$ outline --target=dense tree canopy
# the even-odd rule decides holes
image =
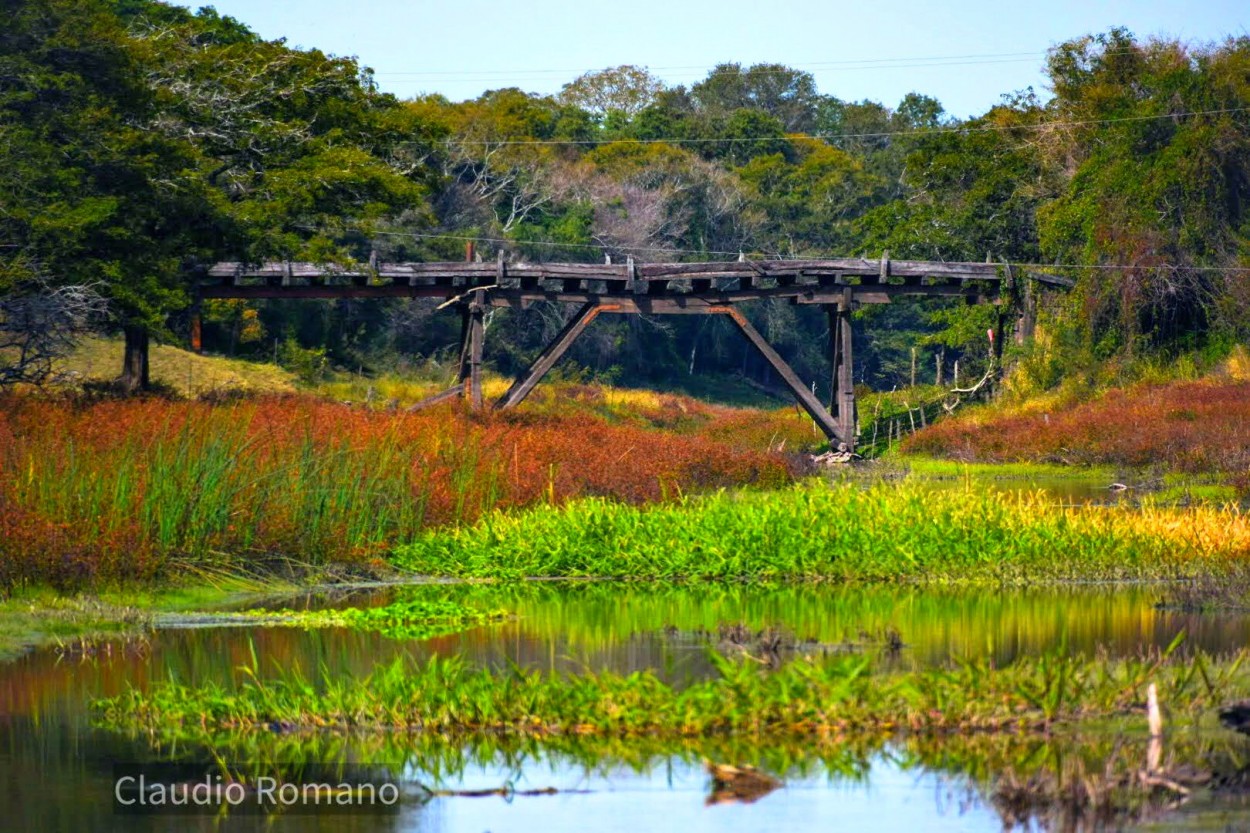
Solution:
[[[173,336],[192,264],[219,259],[297,258],[332,263],[365,258],[456,259],[472,237],[485,257],[501,246],[515,257],[597,261],[607,257],[658,260],[863,254],[1058,264],[1078,281],[1077,292],[1049,307],[1047,350],[1063,350],[1069,365],[1149,352],[1202,348],[1245,337],[1250,300],[1244,268],[1250,247],[1250,38],[1195,48],[1168,40],[1140,40],[1120,29],[1053,48],[1047,63],[1052,96],[1015,92],[980,117],[954,121],[934,98],[912,92],[894,107],[821,94],[810,74],[777,64],[720,64],[692,87],[668,87],[643,67],[623,66],[587,73],[549,97],[505,87],[459,103],[434,95],[403,102],[377,91],[370,73],[354,61],[259,38],[242,23],[205,8],[196,13],[151,0],[3,0],[5,26],[0,35],[0,293],[35,281],[99,287],[117,324]],[[300,305],[220,304],[210,309],[210,348],[272,353],[272,339],[322,350],[339,363],[380,367],[398,354],[436,355],[449,344],[452,328],[415,301]],[[670,381],[699,369],[771,380],[718,321],[600,320],[573,356],[582,365],[625,382]],[[863,381],[878,387],[904,382],[912,345],[983,357],[983,312],[900,303],[874,312],[876,335],[860,333]],[[806,379],[826,380],[824,317],[813,310],[765,304],[750,313]],[[522,363],[565,318],[558,308],[496,313],[487,357],[505,372]]]

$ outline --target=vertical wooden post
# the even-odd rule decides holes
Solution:
[[[1036,317],[1036,302],[1033,279],[1026,275],[1023,279],[1021,290],[1021,312],[1016,332],[1016,340],[1019,345],[1031,342],[1034,336]]]
[[[468,306],[469,328],[468,385],[467,393],[470,400],[471,407],[476,410],[483,406],[482,387],[482,368],[486,303],[485,298],[486,293],[482,290],[474,290],[473,299]]]
[[[914,345],[911,349],[911,361],[910,386],[914,388],[917,382],[917,351]]]
[[[830,363],[830,379],[829,410],[832,414],[837,414],[838,368],[840,349],[840,338],[838,308],[836,304],[824,304],[829,330],[828,354]]]
[[[838,424],[840,433],[850,450],[854,450],[855,431],[856,427],[855,398],[853,383],[853,360],[852,331],[850,318],[853,302],[853,291],[847,287],[843,292],[843,297],[837,306],[836,336],[837,348],[834,370],[835,383],[834,410],[834,417]]]
[[[995,371],[995,384],[1004,376],[1003,362],[1004,342],[1004,331],[1006,320],[1006,312],[1001,302],[996,309],[993,342],[991,346],[992,350],[991,358]]]
[[[189,335],[190,348],[195,354],[203,354],[202,335],[202,303],[199,288],[197,283],[190,310]]]
[[[937,353],[936,358],[935,385],[939,387],[943,384],[944,347],[940,347]]]
[[[482,290],[473,290],[470,296],[470,300],[459,304],[461,315],[461,345],[458,388],[469,400],[471,407],[479,410],[482,406],[481,374],[484,339],[484,320],[486,305],[486,293]],[[467,262],[472,262],[475,255],[475,245],[473,241],[467,241],[465,247],[465,257]]]

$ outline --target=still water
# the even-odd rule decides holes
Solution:
[[[603,747],[508,745],[470,750],[434,749],[410,738],[360,739],[301,747],[299,755],[396,764],[410,790],[396,814],[208,818],[115,815],[112,802],[113,764],[152,760],[156,755],[143,739],[117,736],[90,728],[89,700],[171,676],[183,681],[234,680],[255,653],[263,676],[299,668],[311,676],[323,667],[336,675],[360,675],[400,655],[458,655],[485,665],[561,670],[654,670],[678,684],[712,673],[708,652],[720,624],[785,629],[808,651],[868,651],[899,667],[917,667],[975,655],[1006,664],[1021,656],[1052,650],[1123,655],[1167,645],[1183,630],[1187,646],[1217,653],[1250,646],[1250,615],[1190,615],[1155,609],[1164,588],[1150,586],[1050,588],[1018,591],[819,586],[666,588],[661,586],[552,582],[513,587],[427,586],[283,599],[273,606],[360,606],[387,603],[398,594],[452,598],[514,614],[504,621],[417,643],[352,631],[164,626],[146,638],[91,657],[64,656],[46,649],[0,667],[0,830],[354,830],[365,831],[762,830],[1001,830],[1018,822],[1035,829],[1041,822],[1017,814],[981,787],[988,776],[1017,760],[1087,761],[1090,768],[1121,748],[1113,736],[1024,739],[946,738],[939,743],[901,740],[815,749],[757,747],[727,739],[666,746],[642,742]],[[708,806],[709,784],[703,758],[755,764],[784,777],[784,787],[753,802]],[[1250,830],[1250,809],[1233,800],[1203,800],[1153,821],[1167,829]],[[1250,758],[1250,749],[1239,735],[1177,738],[1176,746]],[[427,797],[416,786],[452,790],[508,788],[503,795]],[[553,795],[520,796],[524,790],[556,788]]]

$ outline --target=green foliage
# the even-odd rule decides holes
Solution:
[[[185,303],[180,271],[184,258],[208,252],[222,221],[219,202],[195,174],[198,162],[194,147],[146,128],[159,114],[158,96],[144,81],[144,63],[109,4],[92,0],[48,0],[11,5],[0,41],[0,132],[0,194],[7,209],[0,216],[0,237],[15,243],[0,251],[0,259],[10,266],[27,264],[59,282],[97,285],[121,318],[161,329],[165,313]]]
[[[41,0],[16,4],[0,40],[0,198],[0,236],[18,243],[0,251],[0,292],[39,274],[59,282],[98,284],[119,321],[163,333],[179,327],[188,265],[205,261],[280,258],[345,264],[369,255],[412,260],[461,258],[463,237],[492,237],[513,254],[534,259],[615,260],[845,255],[926,259],[1066,263],[1079,286],[1068,298],[1043,298],[1040,320],[1047,341],[1022,356],[1029,385],[1052,387],[1068,369],[1223,346],[1250,336],[1250,290],[1238,271],[1250,254],[1245,205],[1250,205],[1249,38],[1192,48],[1170,40],[1139,40],[1121,29],[1068,41],[1051,51],[1047,71],[1056,96],[1045,104],[1028,89],[967,121],[952,119],[934,98],[911,92],[894,107],[821,95],[810,74],[781,65],[723,63],[691,87],[666,87],[644,69],[624,64],[574,78],[555,98],[504,87],[460,103],[431,95],[404,103],[377,91],[370,71],[352,60],[263,39],[238,21],[207,8],[195,13],[153,0]],[[655,324],[603,322],[571,358],[601,373],[616,367],[623,381],[672,384],[700,369],[775,387],[770,371],[714,325],[686,318]],[[400,302],[255,307],[262,330],[294,333],[301,349],[324,349],[327,361],[360,368],[402,352],[437,358],[456,334],[427,315],[420,329]],[[880,334],[856,335],[862,382],[883,390],[907,381],[911,347],[940,344],[965,367],[983,360],[984,311],[901,302],[867,314]],[[788,338],[778,347],[805,379],[828,380],[823,315],[761,308],[751,318]],[[538,349],[557,314],[542,309],[511,317],[488,341],[488,359],[506,373]],[[231,351],[252,349],[238,320],[224,319],[205,334]]]
[[[617,67],[586,73],[563,87],[559,97],[562,102],[579,108],[609,127],[608,120],[616,119],[626,121],[653,103],[656,96],[663,88],[663,83],[645,69],[633,66],[623,65]]]
[[[920,485],[879,485],[864,489],[852,484],[818,484],[769,493],[723,494],[686,499],[674,505],[639,508],[601,500],[580,500],[561,509],[490,515],[473,527],[428,532],[396,550],[395,564],[421,574],[466,577],[588,576],[676,580],[901,580],[1010,583],[1044,580],[1126,580],[1191,575],[1208,570],[1233,570],[1243,552],[1234,532],[1243,522],[1239,515],[1188,518],[1194,538],[1166,534],[1166,519],[1059,510],[1038,495],[977,491],[938,492]],[[1225,529],[1220,540],[1201,541],[1198,536],[1207,523]]]
[[[422,210],[433,178],[421,161],[429,150],[423,124],[391,97],[379,94],[355,62],[262,40],[233,19],[206,8],[197,14],[149,0],[41,0],[15,4],[0,39],[0,133],[0,193],[7,208],[0,218],[0,236],[16,243],[0,251],[0,271],[7,286],[35,268],[58,283],[95,284],[108,298],[117,322],[164,333],[170,314],[186,304],[187,265],[221,259],[303,258],[323,262],[348,261],[361,252],[362,232],[401,208]]]
[[[301,382],[307,385],[314,384],[325,379],[328,371],[325,348],[303,348],[293,336],[288,335],[282,343],[278,352],[278,363],[284,368],[294,373]]]
[[[1197,50],[1169,41],[1138,42],[1125,30],[1115,29],[1104,35],[1071,41],[1052,51],[1049,70],[1055,85],[1054,117],[1081,125],[1042,150],[1043,163],[1055,164],[1061,156],[1071,173],[1052,201],[1038,208],[1039,241],[1047,258],[1099,267],[1081,272],[1077,295],[1065,309],[1066,325],[1077,328],[1083,346],[1096,360],[1135,351],[1199,347],[1208,336],[1228,332],[1244,338],[1245,305],[1241,276],[1205,268],[1244,265],[1246,207],[1250,191],[1250,131],[1243,111],[1250,101],[1246,70],[1250,65],[1250,39],[1240,38]]]
[[[460,738],[491,734],[544,737],[567,735],[680,739],[730,734],[772,738],[955,733],[1041,733],[1139,713],[1146,688],[1152,683],[1177,717],[1250,692],[1243,654],[1224,661],[1200,654],[1180,659],[1170,650],[1160,655],[1112,662],[1052,652],[999,667],[975,659],[903,674],[862,654],[819,660],[797,659],[773,671],[763,671],[755,660],[736,662],[714,654],[715,677],[683,686],[669,684],[651,670],[624,675],[608,672],[563,676],[512,668],[501,671],[473,668],[459,658],[432,658],[420,665],[399,660],[362,677],[321,674],[310,681],[294,670],[278,680],[258,680],[250,667],[234,687],[213,682],[191,685],[168,679],[94,702],[96,725],[174,743],[193,740],[227,743],[245,734],[268,733],[274,724],[296,728],[328,728],[336,732],[408,729]]]

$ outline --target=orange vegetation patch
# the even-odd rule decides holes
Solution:
[[[284,396],[215,404],[148,399],[85,404],[12,396],[0,400],[0,590],[33,580],[77,587],[101,578],[150,578],[160,573],[172,556],[227,563],[246,556],[281,554],[314,563],[371,559],[430,525],[472,521],[490,509],[600,495],[633,502],[660,500],[680,493],[742,485],[778,486],[790,482],[800,469],[797,456],[769,450],[769,439],[749,447],[766,432],[739,429],[748,412],[686,404],[699,418],[674,430],[626,403],[607,415],[553,402],[540,409],[477,415],[453,406],[413,413],[372,411],[308,397]]]
[[[1225,472],[1244,479],[1250,471],[1250,383],[1203,381],[1111,390],[1096,400],[1043,412],[998,414],[982,411],[935,425],[904,442],[904,451],[974,462],[1049,462],[1135,466],[1158,466],[1189,473]]]

